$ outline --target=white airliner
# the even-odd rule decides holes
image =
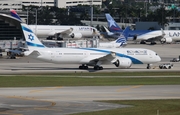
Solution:
[[[60,25],[29,25],[29,26],[34,33],[39,37],[60,37],[61,39],[64,38],[74,38],[79,39],[84,37],[88,37],[99,36],[100,34],[98,30],[96,28],[88,26],[76,26]],[[10,10],[11,14],[11,16],[15,17],[17,19],[21,22],[22,22],[21,18],[19,16],[16,12],[15,10]]]
[[[140,41],[151,42],[152,44],[156,41],[160,41],[162,44],[165,43],[171,43],[173,41],[180,41],[180,30],[164,30],[160,29],[162,30],[158,30],[150,32],[137,36],[137,37],[136,41]]]
[[[98,35],[99,32],[98,32],[96,28],[88,26],[74,26],[52,25],[29,25],[29,26],[34,33],[39,37],[43,37],[52,36],[50,37],[59,36],[61,38],[74,38],[79,39],[85,37],[93,37],[94,35]]]
[[[122,68],[130,68],[132,64],[147,64],[147,68],[149,69],[150,68],[150,64],[155,63],[161,61],[161,59],[157,54],[157,53],[151,50],[139,48],[111,48],[107,49],[95,48],[48,48],[43,45],[36,36],[27,24],[21,23],[22,30],[29,50],[24,52],[26,56],[30,56],[30,57],[39,59],[40,60],[44,60],[44,61],[58,64],[83,64],[79,66],[79,69],[88,69],[88,66],[94,66],[94,70],[101,70],[104,68],[100,65],[107,64],[113,64],[117,67]]]
[[[103,48],[116,48],[123,47],[127,45],[127,42],[128,34],[130,27],[129,26],[125,28],[125,29],[118,38],[119,39],[117,39],[114,41],[110,42],[106,43],[108,42],[102,43],[101,41],[99,44],[100,49],[101,48],[105,47]]]

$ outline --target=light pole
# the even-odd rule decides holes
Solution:
[[[41,0],[41,9],[42,7],[42,2],[44,1]]]
[[[93,20],[93,0],[91,0],[91,6],[90,4],[91,8],[91,18],[90,25],[93,26],[92,24]]]
[[[145,15],[147,18],[147,1],[144,1],[145,5],[144,3],[145,9]]]
[[[28,26],[28,22],[29,18],[28,19],[29,15],[29,10],[27,6],[27,24]]]
[[[35,36],[37,32],[37,8],[36,10],[36,14],[35,25],[36,25],[35,28]]]

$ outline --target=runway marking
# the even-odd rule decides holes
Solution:
[[[130,90],[136,88],[142,87],[144,85],[135,85],[137,86],[132,86],[127,88],[123,88],[116,91],[119,92]]]
[[[14,98],[18,99],[27,100],[38,101],[51,103],[50,107],[51,106],[55,106],[56,104],[56,102],[44,100],[38,100],[37,98],[31,97],[32,98],[28,97],[16,96],[5,96],[3,97],[10,98]]]
[[[28,93],[37,93],[50,90],[54,90],[60,88],[62,88],[62,86],[60,86],[56,87],[44,88],[40,90],[32,90]]]
[[[38,110],[51,110],[55,111],[57,109],[52,109],[44,107],[37,107],[33,109]]]
[[[0,112],[0,114],[9,115],[24,115],[22,114],[16,114],[12,112]]]

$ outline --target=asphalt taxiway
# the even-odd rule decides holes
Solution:
[[[126,100],[157,99],[180,99],[180,85],[154,85],[156,86],[150,85],[136,85],[132,86],[92,86],[70,87],[64,87],[60,86],[54,87],[44,87],[22,88],[0,88],[0,114],[17,115],[65,115],[74,113],[94,111],[119,108],[125,107],[129,107],[131,105],[122,105],[114,104],[99,102],[97,101],[104,100]]]

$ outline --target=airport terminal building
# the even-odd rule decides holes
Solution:
[[[33,5],[40,6],[55,6],[59,8],[64,8],[72,6],[76,6],[80,4],[81,5],[93,5],[91,4],[98,6],[100,6],[100,8],[102,4],[102,0],[0,0],[0,10],[6,10],[15,9],[17,11],[21,11],[22,9],[23,4],[25,6]]]

